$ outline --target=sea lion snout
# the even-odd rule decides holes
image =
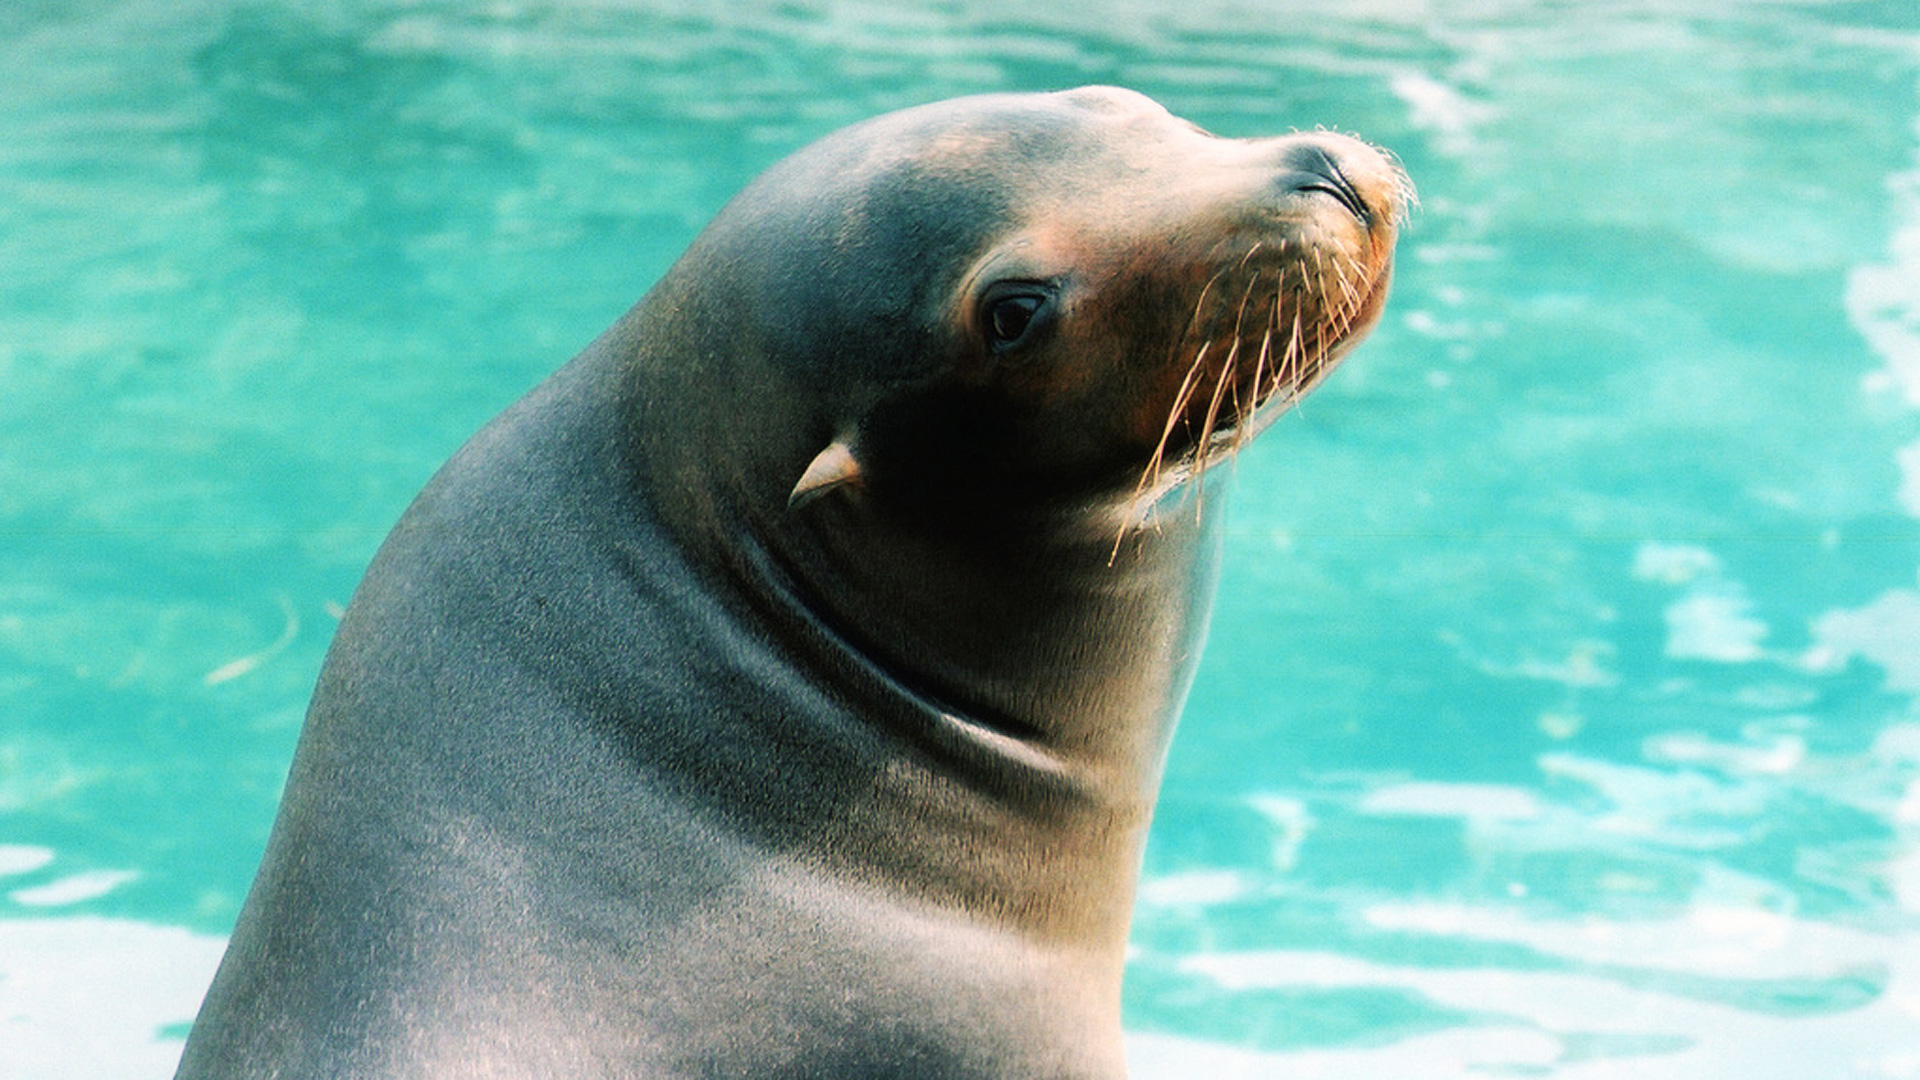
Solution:
[[[1323,132],[1279,139],[1274,185],[1284,196],[1319,195],[1336,201],[1366,228],[1397,226],[1412,198],[1412,188],[1403,171],[1385,153],[1358,138]]]
[[[1370,224],[1374,213],[1344,173],[1334,155],[1319,143],[1309,143],[1299,147],[1289,154],[1288,170],[1282,174],[1281,184],[1288,190],[1301,193],[1318,192],[1333,198],[1364,224]]]

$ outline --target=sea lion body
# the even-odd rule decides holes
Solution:
[[[1302,393],[1378,315],[1402,193],[1398,170],[1359,142],[1321,135],[1243,142],[1209,137],[1137,94],[1092,90],[956,100],[894,114],[836,133],[775,167],[732,202],[633,312],[459,451],[414,502],[369,569],[328,654],[260,875],[183,1057],[179,1077],[1119,1077],[1119,987],[1131,893],[1165,750],[1203,640],[1215,550],[1195,473]]]

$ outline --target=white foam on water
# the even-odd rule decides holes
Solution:
[[[1450,155],[1461,156],[1472,152],[1477,144],[1477,130],[1497,115],[1496,107],[1470,98],[1457,87],[1425,73],[1409,71],[1395,76],[1388,83],[1392,93],[1408,106],[1410,123],[1415,127],[1432,135],[1435,148]]]
[[[1703,770],[1655,768],[1618,763],[1571,753],[1548,753],[1537,759],[1543,775],[1558,781],[1572,781],[1587,787],[1603,801],[1598,809],[1584,812],[1558,807],[1542,817],[1535,843],[1561,850],[1588,848],[1610,849],[1644,843],[1667,849],[1709,851],[1739,844],[1745,836],[1745,822],[1764,816],[1771,786],[1743,778],[1713,775]]]
[[[1652,542],[1641,545],[1635,552],[1632,574],[1637,580],[1656,582],[1676,586],[1691,582],[1701,577],[1720,574],[1722,563],[1718,556],[1706,548],[1690,544],[1675,544]]]
[[[1128,1038],[1128,1059],[1132,1080],[1290,1080],[1450,1080],[1514,1069],[1527,1076],[1547,1067],[1559,1052],[1559,1046],[1550,1036],[1516,1028],[1455,1029],[1366,1050],[1308,1050],[1282,1054],[1245,1050],[1174,1036],[1133,1032]]]
[[[1811,632],[1817,644],[1806,660],[1814,668],[1838,667],[1856,656],[1884,669],[1886,690],[1920,695],[1920,591],[1893,588],[1859,608],[1828,611],[1813,620]]]
[[[1856,267],[1849,275],[1844,301],[1851,322],[1886,366],[1866,377],[1868,390],[1898,392],[1913,408],[1920,408],[1920,160],[1913,170],[1892,177],[1887,187],[1892,196],[1895,225],[1885,261]],[[1920,516],[1920,506],[1910,504],[1909,509]],[[1915,134],[1920,137],[1920,121],[1915,122]]]
[[[99,898],[140,876],[137,871],[113,870],[97,870],[70,875],[42,885],[14,890],[7,895],[13,902],[30,907],[53,907],[69,905]]]
[[[1296,797],[1274,794],[1263,794],[1249,797],[1248,805],[1263,817],[1273,829],[1271,866],[1275,871],[1287,872],[1296,868],[1301,847],[1316,822],[1306,803]]]
[[[1808,750],[1805,738],[1794,734],[1766,736],[1751,744],[1712,739],[1694,732],[1674,732],[1651,737],[1643,744],[1647,758],[1659,763],[1708,767],[1729,774],[1745,776],[1763,775],[1774,776],[1788,774],[1807,760]]]
[[[1770,631],[1766,623],[1753,616],[1753,602],[1743,584],[1725,576],[1721,559],[1709,549],[1691,544],[1646,543],[1637,548],[1631,572],[1635,579],[1686,590],[1663,611],[1667,632],[1666,654],[1670,658],[1744,664],[1767,656],[1760,644]]]
[[[10,1080],[164,1080],[171,1075],[182,1049],[184,1026],[191,1021],[225,947],[226,939],[131,921],[89,917],[0,921],[0,1076]]]
[[[1912,168],[1889,179],[1894,227],[1885,260],[1857,267],[1849,276],[1844,302],[1852,324],[1885,366],[1865,378],[1867,390],[1898,393],[1908,405],[1920,410],[1920,150],[1916,150]],[[1885,669],[1888,690],[1920,695],[1920,592],[1902,588],[1888,591],[1860,608],[1829,611],[1811,624],[1816,645],[1809,658],[1815,666],[1838,664],[1857,656]],[[1896,498],[1910,516],[1920,517],[1920,440],[1900,448],[1894,456],[1903,478]],[[1920,142],[1920,117],[1913,124],[1916,142]]]
[[[1730,584],[1710,584],[1691,592],[1669,605],[1664,613],[1668,634],[1666,655],[1676,659],[1695,659],[1727,663],[1742,663],[1760,659],[1764,654],[1759,642],[1768,634],[1767,624],[1752,616],[1752,601],[1740,587]]]
[[[1528,789],[1503,785],[1460,783],[1411,782],[1385,786],[1368,792],[1358,805],[1361,811],[1372,815],[1460,818],[1471,821],[1532,820],[1540,817],[1543,811],[1539,799]]]
[[[1625,921],[1591,915],[1560,921],[1531,920],[1504,909],[1447,903],[1378,904],[1362,913],[1365,923],[1379,929],[1526,946],[1545,955],[1589,965],[1692,974],[1719,979],[1772,980],[1834,977],[1877,967],[1886,950],[1886,937],[1800,920],[1779,911],[1715,898],[1698,900],[1680,915],[1662,920]]]
[[[28,845],[0,844],[0,876],[10,876],[30,873],[46,866],[55,860],[55,852],[50,848]]]
[[[1233,902],[1244,898],[1253,891],[1253,884],[1246,875],[1234,870],[1221,869],[1183,872],[1144,879],[1137,889],[1137,903],[1148,907],[1193,908]]]
[[[1672,919],[1635,922],[1590,917],[1559,921],[1530,918],[1524,912],[1441,904],[1380,905],[1365,914],[1375,927],[1480,943],[1525,946],[1547,960],[1540,971],[1499,967],[1430,967],[1385,963],[1314,951],[1258,951],[1192,956],[1181,969],[1230,990],[1372,990],[1404,993],[1475,1018],[1459,1027],[1385,1044],[1231,1056],[1166,1038],[1135,1038],[1134,1058],[1140,1078],[1179,1076],[1180,1055],[1222,1077],[1422,1078],[1494,1074],[1551,1075],[1562,1080],[1610,1077],[1637,1080],[1749,1080],[1754,1077],[1920,1078],[1920,942],[1830,926],[1760,909],[1707,901]],[[1707,993],[1677,989],[1695,984],[1687,976],[1737,992],[1741,981],[1806,982],[1811,989],[1838,980],[1880,984],[1882,991],[1856,1007],[1788,1013],[1744,1008]],[[1597,1043],[1614,1049],[1597,1055],[1590,1048]]]

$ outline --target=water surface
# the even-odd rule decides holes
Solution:
[[[1223,592],[1206,661],[1175,747],[1143,881],[1125,1009],[1142,1077],[1920,1078],[1920,12],[1911,4],[1701,0],[1082,3],[542,3],[14,1],[0,17],[0,597],[0,1076],[165,1077],[252,874],[322,651],[366,560],[413,493],[459,442],[623,312],[745,180],[807,139],[875,112],[959,93],[1120,82],[1225,135],[1332,126],[1392,147],[1422,189],[1386,321],[1353,360],[1238,462]]]

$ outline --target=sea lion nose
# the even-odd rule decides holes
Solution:
[[[1317,192],[1333,198],[1350,212],[1364,225],[1372,225],[1374,213],[1352,182],[1342,170],[1337,155],[1318,141],[1291,146],[1284,157],[1279,182],[1285,190],[1291,193]]]

